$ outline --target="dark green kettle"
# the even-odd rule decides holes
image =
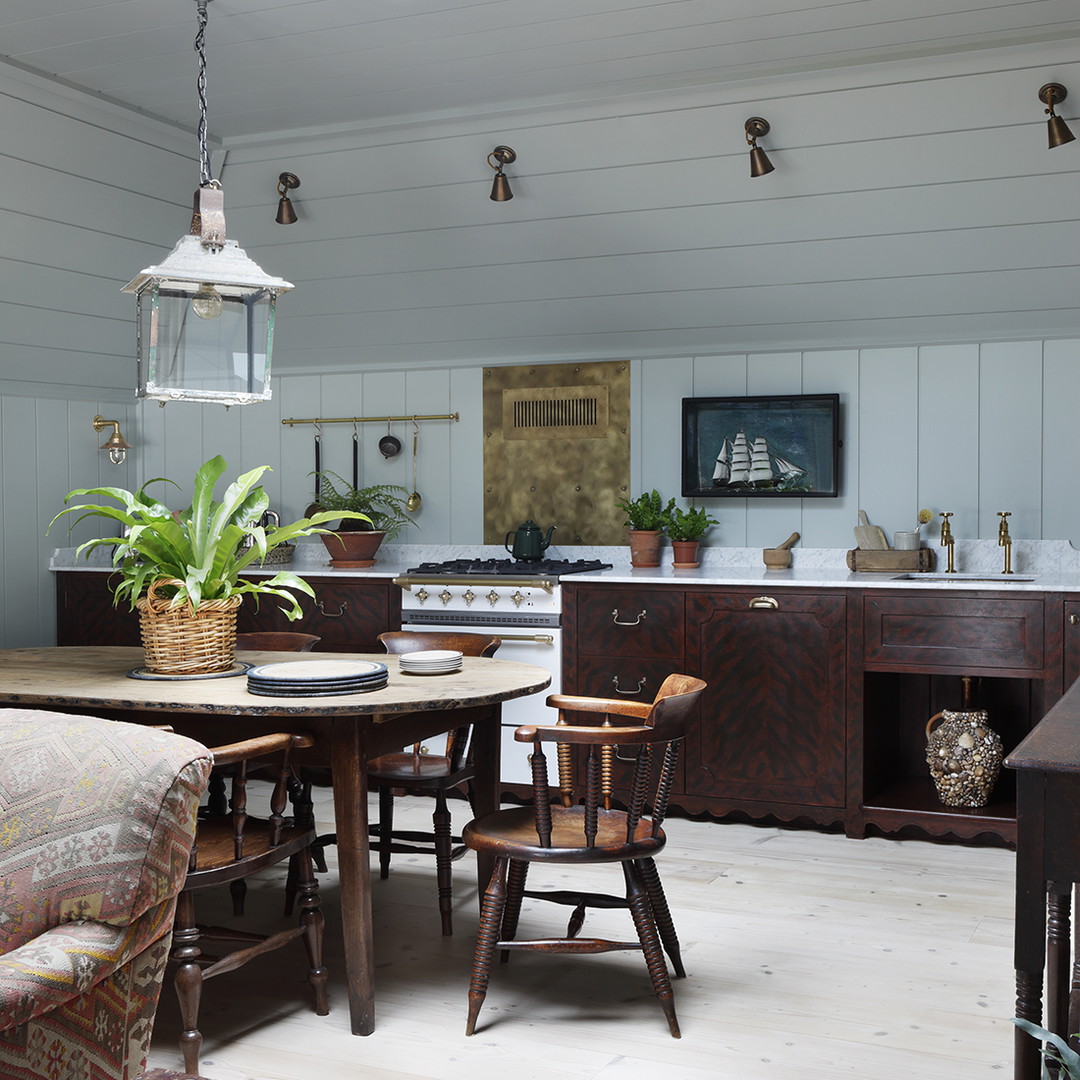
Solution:
[[[544,552],[550,544],[552,533],[557,529],[556,525],[551,526],[545,536],[539,525],[530,519],[525,521],[517,530],[507,533],[504,543],[504,548],[516,559],[524,561],[536,561],[541,559]],[[510,544],[511,536],[513,539],[512,548]]]

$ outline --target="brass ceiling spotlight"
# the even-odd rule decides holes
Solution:
[[[1063,85],[1055,83],[1047,83],[1038,92],[1038,98],[1048,107],[1044,110],[1048,115],[1048,147],[1052,149],[1070,142],[1076,139],[1063,119],[1056,115],[1053,107],[1065,100],[1067,96],[1067,90]]]
[[[751,117],[745,121],[746,142],[750,147],[750,174],[752,178],[765,175],[773,171],[774,167],[763,150],[757,146],[756,140],[768,134],[770,130],[770,125],[767,120],[760,117]]]
[[[97,415],[92,422],[95,431],[100,434],[103,429],[111,425],[113,429],[113,433],[99,449],[109,451],[110,459],[114,465],[121,465],[125,460],[127,450],[134,449],[121,435],[118,421],[104,419],[101,415]]]
[[[499,145],[487,156],[488,164],[496,171],[490,196],[491,201],[508,201],[514,198],[508,180],[503,172],[503,167],[516,161],[516,153],[511,147]]]
[[[296,175],[288,172],[284,172],[279,175],[278,192],[280,197],[275,222],[282,225],[292,224],[297,221],[297,216],[287,193],[300,186],[300,180]]]

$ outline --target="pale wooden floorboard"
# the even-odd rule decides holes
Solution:
[[[478,900],[472,855],[455,864],[455,936],[445,940],[439,932],[433,860],[395,855],[390,880],[374,884],[378,976],[376,1033],[366,1038],[350,1036],[341,978],[338,893],[333,861],[322,882],[331,982],[331,1015],[317,1018],[311,1009],[302,947],[298,944],[207,983],[203,1000],[203,1074],[213,1080],[490,1080],[713,1080],[964,1080],[1011,1072],[1013,854],[1008,851],[833,835],[676,819],[668,821],[669,846],[657,861],[680,936],[688,978],[674,983],[683,1039],[670,1039],[639,953],[575,957],[517,955],[494,972],[476,1036],[462,1034]],[[163,992],[149,1065],[180,1069],[176,1038],[180,1027],[170,983]],[[249,914],[268,929],[280,925],[281,876],[270,871],[250,888]],[[552,887],[586,883],[617,893],[623,883],[619,869],[550,868]],[[520,936],[561,930],[568,909],[526,900]],[[629,915],[617,912],[590,912],[586,933],[633,938]],[[401,827],[426,827],[432,805],[425,799],[398,799]],[[226,890],[208,904],[208,921],[230,921]],[[318,791],[319,827],[333,827],[329,792]],[[468,819],[465,803],[454,803],[455,829]]]

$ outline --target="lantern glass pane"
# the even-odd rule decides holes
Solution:
[[[220,314],[202,319],[194,308],[207,305],[191,303],[196,294],[208,287],[190,282],[156,281],[140,297],[139,309],[140,365],[139,395],[167,400],[215,401],[230,405],[270,399],[270,368],[275,300],[274,291],[214,283],[213,289],[220,298]]]

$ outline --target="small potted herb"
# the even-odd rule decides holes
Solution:
[[[698,553],[701,539],[711,526],[719,523],[702,508],[691,508],[686,510],[676,506],[669,511],[667,529],[668,535],[671,540],[674,556],[674,567],[683,569],[699,567]]]
[[[673,497],[665,504],[662,497],[655,488],[632,500],[620,499],[616,505],[625,512],[627,533],[632,567],[656,567],[660,565],[659,553],[664,530],[669,522],[669,516],[675,504]]]

